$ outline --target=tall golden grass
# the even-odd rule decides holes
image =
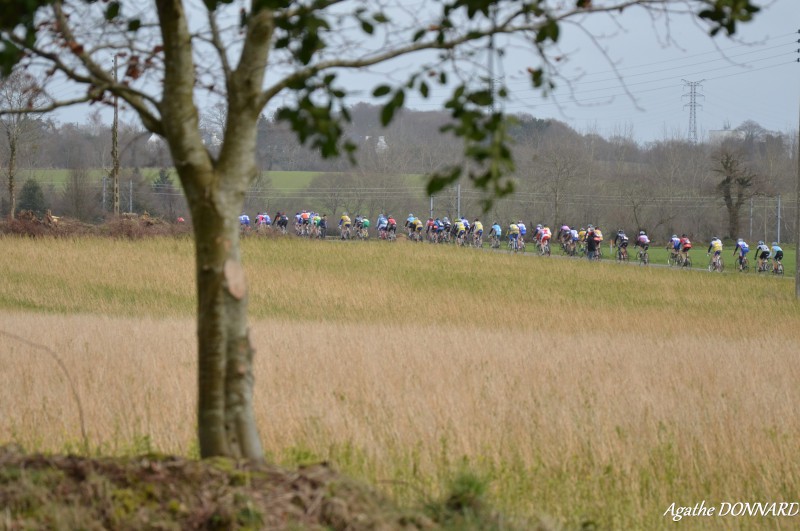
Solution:
[[[257,415],[267,451],[278,462],[331,459],[346,471],[378,483],[401,499],[438,492],[457,468],[467,466],[492,480],[494,501],[507,510],[527,515],[548,514],[570,527],[590,520],[606,528],[657,528],[674,524],[662,515],[671,502],[793,501],[800,485],[800,421],[794,411],[799,398],[797,350],[800,316],[790,282],[505,255],[423,245],[341,244],[293,241],[245,241],[256,357]],[[195,349],[190,241],[166,240],[137,242],[4,240],[0,266],[0,328],[50,347],[64,360],[79,391],[93,452],[126,453],[150,450],[194,455]],[[60,451],[80,448],[79,416],[66,379],[46,353],[0,335],[0,438],[34,450]],[[746,529],[763,524],[762,520],[742,519],[713,523]],[[695,520],[680,525],[708,526],[708,521]],[[58,256],[58,268],[48,264],[48,256]]]

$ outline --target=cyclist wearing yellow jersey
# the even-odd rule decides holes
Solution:
[[[711,240],[710,244],[708,248],[707,254],[709,254],[713,251],[712,264],[719,269],[721,269],[717,264],[721,264],[721,255],[723,248],[722,241],[718,237],[714,236]]]
[[[416,217],[413,222],[413,228],[415,232],[416,236],[416,240],[422,242],[422,232],[425,225],[423,221]]]
[[[469,231],[473,234],[473,243],[477,246],[482,245],[482,241],[483,231],[484,231],[482,222],[480,222],[479,218],[475,218],[473,223]]]
[[[453,225],[454,228],[453,231],[456,237],[456,244],[462,244],[466,234],[466,227],[461,219],[456,218],[456,220]]]
[[[511,223],[509,226],[508,233],[509,241],[511,244],[513,249],[516,250],[518,247],[518,241],[520,233],[519,226],[515,223]]]
[[[341,216],[339,223],[339,227],[341,232],[341,238],[344,239],[349,237],[349,233],[352,223],[350,218],[346,212]]]

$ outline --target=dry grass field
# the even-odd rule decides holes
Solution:
[[[591,521],[604,529],[665,528],[675,524],[662,514],[673,501],[681,505],[730,501],[795,501],[800,485],[799,361],[800,311],[790,280],[598,264],[407,244],[245,240],[253,336],[256,349],[257,412],[266,448],[273,460],[290,465],[329,458],[343,471],[372,482],[404,502],[437,493],[455,473],[466,467],[491,481],[492,501],[511,514],[546,516],[570,529]],[[27,449],[56,452],[81,449],[81,428],[72,383],[80,396],[91,453],[126,454],[154,451],[195,455],[195,381],[192,250],[189,240],[159,239],[141,241],[0,239],[0,329],[52,350],[68,367],[68,379],[48,352],[0,333],[0,442],[17,442]],[[683,527],[793,528],[791,518],[684,519]]]

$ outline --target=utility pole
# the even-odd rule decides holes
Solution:
[[[112,150],[111,150],[113,165],[112,171],[113,205],[114,216],[119,218],[120,211],[119,172],[120,168],[118,144],[118,97],[115,93],[114,98],[114,112],[112,130]],[[118,56],[114,55],[114,78],[115,86],[118,80],[117,73]]]
[[[780,245],[781,241],[781,197],[780,192],[777,196],[777,221],[776,236],[776,240]]]
[[[692,144],[696,144],[698,140],[697,137],[696,109],[698,106],[703,107],[697,103],[697,87],[702,87],[701,83],[705,80],[704,79],[699,81],[689,81],[682,79],[683,84],[689,87],[689,94],[683,94],[683,97],[689,97],[689,103],[684,105],[684,108],[689,107],[689,118],[688,141]],[[701,93],[698,97],[704,97]]]
[[[800,104],[798,107],[798,125],[797,150],[795,155],[797,168],[796,197],[795,200],[795,240],[796,248],[795,252],[796,258],[795,285],[796,299],[800,301]]]

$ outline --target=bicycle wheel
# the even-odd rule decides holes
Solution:
[[[783,266],[781,262],[778,262],[777,267],[776,271],[775,269],[775,274],[783,276],[782,275],[784,274],[784,270]]]

